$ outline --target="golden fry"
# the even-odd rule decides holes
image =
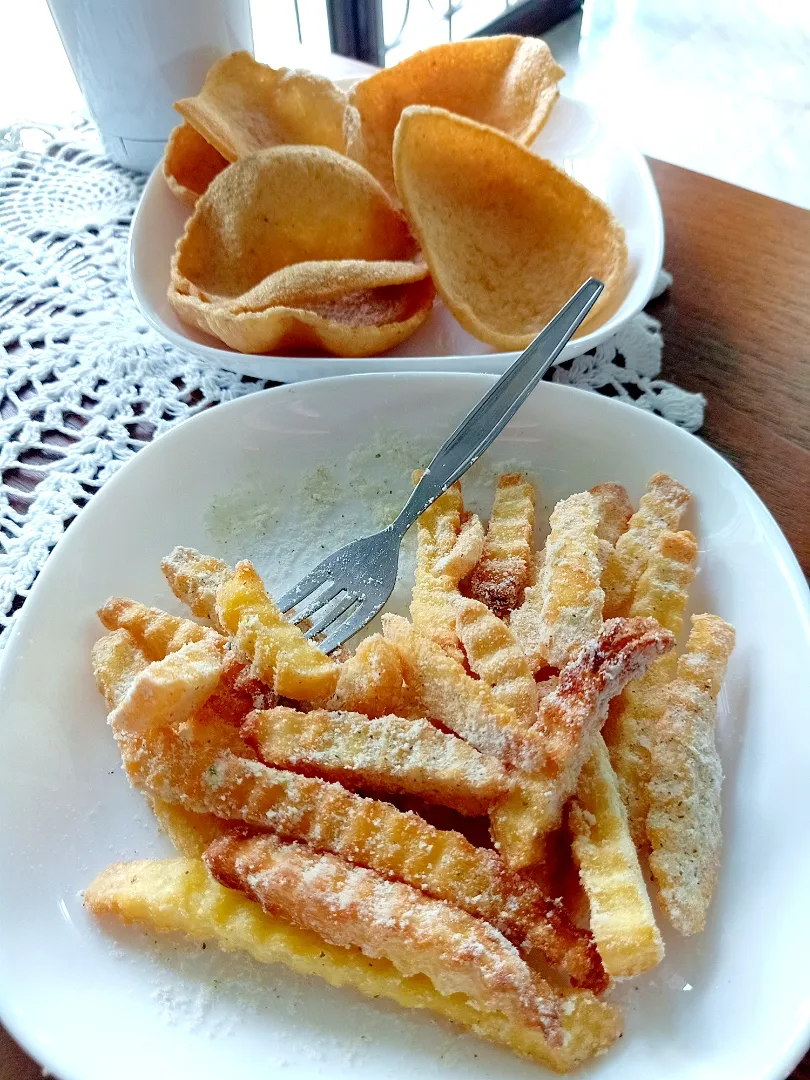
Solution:
[[[678,661],[676,679],[666,688],[664,712],[652,742],[647,831],[652,847],[650,864],[663,908],[674,928],[687,935],[702,931],[718,876],[721,844],[720,797],[722,770],[714,739],[717,699],[735,639],[734,629],[715,615],[697,615],[692,618],[692,629],[684,653]]]
[[[666,474],[656,473],[649,481],[638,510],[630,519],[627,529],[616,542],[615,550],[605,569],[602,580],[605,597],[603,614],[605,619],[624,615],[630,612],[634,590],[663,532],[676,530],[691,496],[688,490]]]
[[[213,841],[229,832],[231,828],[228,822],[212,814],[201,814],[186,809],[177,803],[171,803],[155,797],[146,797],[162,831],[170,840],[179,854],[191,858],[199,858]]]
[[[552,1048],[542,1031],[516,1024],[497,1013],[484,1012],[463,995],[442,996],[425,976],[403,977],[390,961],[368,958],[358,950],[332,946],[312,931],[302,930],[263,912],[256,902],[213,881],[200,859],[179,858],[164,861],[150,860],[115,865],[102,872],[85,891],[85,904],[95,916],[113,916],[162,932],[182,932],[199,941],[216,941],[228,951],[244,951],[262,963],[281,963],[301,975],[317,975],[335,987],[349,986],[372,998],[385,997],[405,1007],[429,1009],[464,1028],[525,1055],[558,1072],[569,1072],[613,1043],[621,1033],[621,1017],[616,1007],[599,1001],[586,991],[573,991],[562,996],[563,1045]]]
[[[149,660],[159,660],[186,644],[215,638],[215,632],[190,620],[173,616],[158,608],[152,608],[131,600],[119,597],[115,597],[108,600],[97,612],[99,619],[108,630],[127,629]]]
[[[260,904],[263,910],[313,932],[335,946],[358,947],[365,956],[390,960],[404,976],[426,975],[441,994],[464,993],[484,1010],[500,1012],[518,1024],[543,1030],[553,1046],[562,1044],[559,1004],[547,983],[532,973],[515,948],[494,927],[452,906],[425,896],[421,891],[350,864],[333,855],[317,853],[298,843],[283,843],[271,835],[251,838],[223,837],[208,848],[203,859],[216,880],[228,887],[238,889]]]
[[[544,664],[561,668],[575,656],[586,642],[596,637],[601,626],[604,595],[600,583],[602,573],[597,532],[599,517],[597,500],[587,491],[557,503],[550,517],[551,531],[546,541],[545,555],[536,586],[528,590],[523,606],[511,615],[510,626],[536,670]]]
[[[531,770],[541,768],[545,762],[546,754],[541,740],[524,721],[519,720],[514,711],[500,702],[490,687],[483,680],[471,678],[460,663],[453,659],[433,641],[401,617],[388,614],[382,618],[384,635],[400,652],[407,684],[427,717],[441,723],[480,750],[510,764]]]
[[[116,707],[128,693],[135,678],[148,667],[149,662],[130,633],[124,629],[118,629],[98,640],[94,645],[91,652],[91,659],[97,686],[110,710]]]
[[[355,789],[363,788],[382,793],[413,794],[472,816],[485,814],[489,806],[506,791],[506,774],[498,760],[483,755],[462,740],[442,732],[424,719],[406,719],[392,715],[372,719],[355,712],[315,710],[304,713],[280,707],[251,714],[242,726],[242,734],[267,765],[306,771]]]
[[[189,607],[194,615],[209,619],[219,631],[224,632],[224,627],[217,621],[216,600],[218,589],[232,574],[231,569],[221,560],[204,555],[192,548],[178,546],[161,561],[161,568],[174,595]]]
[[[397,650],[378,633],[360,641],[355,651],[340,666],[336,690],[325,706],[330,710],[342,710],[361,713],[372,718],[392,713],[402,716],[408,707],[408,693],[404,683],[401,661]]]
[[[673,653],[657,661],[643,677],[629,686],[611,708],[604,732],[623,803],[627,811],[631,835],[640,851],[647,847],[646,820],[649,803],[649,784],[651,773],[650,749],[665,706],[663,689],[675,675],[677,660]],[[688,598],[688,589],[696,571],[697,545],[691,533],[664,531],[658,535],[655,549],[635,588],[631,611],[633,615],[652,617],[674,635],[679,635]]]
[[[591,488],[590,493],[597,502],[598,523],[596,530],[598,539],[605,541],[611,548],[615,546],[619,538],[626,530],[633,512],[632,504],[624,486],[614,483],[604,483]]]
[[[514,712],[519,723],[530,725],[536,720],[538,700],[536,684],[526,656],[507,625],[484,604],[476,600],[461,598],[457,605],[456,632],[463,646],[470,669],[491,688],[496,699]]]
[[[525,589],[530,582],[535,518],[535,492],[533,486],[520,474],[505,474],[499,478],[492,511],[481,556],[472,574],[469,585],[470,596],[488,606],[502,620],[520,605]]]
[[[663,959],[664,947],[655,919],[636,850],[629,833],[626,814],[620,797],[604,740],[596,736],[593,753],[581,771],[575,796],[568,810],[568,822],[572,835],[572,850],[590,906],[590,925],[607,973],[613,977],[636,976],[654,967]]]

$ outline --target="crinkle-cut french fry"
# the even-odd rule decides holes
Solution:
[[[178,546],[161,561],[161,568],[174,595],[189,607],[193,614],[209,619],[219,631],[225,632],[225,628],[218,623],[216,601],[218,589],[233,573],[229,566],[221,560],[203,554],[192,548]]]
[[[404,976],[425,975],[443,995],[465,994],[485,1011],[501,1012],[514,1022],[542,1030],[554,1047],[562,1044],[559,1003],[548,984],[532,972],[513,945],[489,924],[400,882],[388,880],[369,870],[354,866],[333,855],[317,853],[298,843],[285,843],[270,835],[243,839],[232,836],[215,840],[203,857],[214,878],[227,887],[240,890],[271,915],[279,916],[339,947],[358,947],[365,956],[390,960]]]
[[[132,683],[137,676],[148,667],[149,661],[129,631],[122,628],[105,635],[93,645],[91,653],[92,666],[97,686],[110,710],[116,707],[129,691]]]
[[[153,661],[130,680],[125,693],[117,695],[117,702],[108,717],[114,732],[144,733],[153,727],[177,727],[184,723],[203,706],[219,684],[223,669],[224,639],[215,634],[208,639],[187,643],[161,660]],[[101,673],[106,658],[100,649],[94,656],[94,666],[98,683],[102,686],[111,682],[110,676]]]
[[[592,751],[593,740],[604,720],[610,700],[620,693],[626,684],[643,673],[651,663],[674,643],[673,636],[649,619],[612,620],[604,625],[599,637],[583,648],[578,657],[563,669],[553,690],[541,697],[535,730],[539,732],[547,748],[549,759],[544,767],[527,776],[526,770],[513,772],[509,797],[491,809],[490,818],[493,837],[507,864],[515,869],[537,864],[544,857],[544,835],[559,825],[564,803],[575,791],[580,770]]]
[[[626,530],[617,540],[614,552],[603,573],[602,584],[605,594],[603,613],[605,619],[624,615],[630,612],[636,586],[657,546],[661,534],[665,531],[675,531],[692,494],[685,487],[667,475],[659,472],[651,477],[636,513],[631,517]]]
[[[463,502],[460,482],[456,482],[433,503],[418,519],[417,557],[410,609],[414,625],[438,644],[453,658],[461,661],[462,657],[455,632],[455,607],[460,595],[458,586],[462,575],[456,576],[457,562],[454,558],[457,544],[462,543],[463,550],[467,551],[469,537],[461,542]],[[415,471],[413,477],[414,483],[418,482],[422,471]],[[474,559],[467,571],[476,563]]]
[[[455,543],[449,552],[437,558],[433,567],[435,574],[445,576],[457,583],[470,574],[480,558],[484,542],[484,527],[476,514],[470,514],[462,523]]]
[[[456,632],[463,646],[470,669],[491,687],[496,699],[513,710],[519,722],[531,725],[536,718],[538,697],[533,674],[525,654],[507,625],[484,604],[476,600],[461,598],[458,603],[456,619]]]
[[[427,717],[441,723],[480,750],[516,767],[536,769],[545,765],[546,753],[541,738],[509,708],[499,701],[491,688],[483,680],[471,678],[460,663],[451,657],[432,640],[401,617],[386,613],[382,620],[384,636],[399,650],[407,684]]]
[[[315,710],[304,713],[279,706],[271,710],[251,713],[241,728],[244,738],[255,748],[264,764],[313,773],[353,789],[364,789],[379,793],[412,794],[471,816],[483,815],[494,801],[506,792],[506,771],[497,759],[483,755],[458,737],[443,733],[425,719],[407,719],[393,715],[371,718],[356,712]]]
[[[408,706],[408,696],[404,681],[401,661],[398,651],[379,634],[373,634],[359,643],[353,655],[340,665],[337,685],[333,695],[325,705],[330,710],[344,710],[363,713],[369,717],[377,717],[392,713],[401,715]]]
[[[161,609],[150,607],[122,597],[112,597],[97,612],[99,619],[106,628],[112,631],[122,628],[128,630],[150,660],[159,660],[186,644],[215,638],[217,632],[190,620],[171,615]]]
[[[664,947],[655,919],[636,850],[629,833],[626,814],[620,797],[604,740],[599,734],[595,739],[593,753],[581,770],[576,792],[568,811],[568,822],[572,837],[572,849],[590,905],[590,925],[607,973],[614,978],[636,976],[654,967],[663,959]]]
[[[535,518],[535,492],[533,486],[521,474],[506,474],[499,477],[493,505],[481,556],[470,577],[469,593],[472,598],[486,604],[494,614],[503,619],[522,602],[524,590],[530,582]]]
[[[598,523],[596,530],[598,539],[605,541],[611,548],[615,546],[619,538],[626,530],[633,512],[632,504],[624,486],[616,483],[604,483],[591,488],[590,493],[597,502]]]
[[[615,1006],[600,1001],[587,991],[574,991],[561,996],[563,1039],[560,1047],[552,1047],[542,1032],[513,1022],[499,1014],[482,1011],[464,995],[442,996],[425,976],[403,977],[389,961],[368,958],[359,951],[330,945],[314,932],[300,929],[263,912],[258,904],[212,880],[200,859],[179,858],[164,861],[150,860],[115,864],[101,873],[85,892],[85,905],[96,916],[112,916],[162,932],[182,932],[199,941],[215,941],[227,951],[244,951],[261,963],[281,963],[300,975],[317,975],[334,987],[348,986],[372,998],[385,997],[407,1008],[427,1008],[464,1028],[529,1057],[559,1073],[568,1072],[609,1047],[621,1034],[621,1017]]]
[[[604,732],[623,803],[627,811],[631,835],[640,851],[647,848],[646,820],[649,803],[650,760],[651,746],[664,709],[663,687],[674,677],[677,661],[672,653],[658,660],[643,677],[628,687],[612,707]],[[635,588],[631,610],[633,616],[651,617],[676,636],[680,633],[688,597],[688,589],[695,575],[698,546],[692,533],[663,531],[658,535],[647,565]]]
[[[676,679],[665,689],[666,708],[653,738],[647,831],[652,847],[650,864],[663,909],[673,926],[685,936],[703,930],[718,875],[721,843],[720,796],[722,769],[715,745],[715,728],[717,700],[735,639],[734,628],[715,615],[693,615],[692,629],[683,655],[679,658]]]
[[[403,812],[388,803],[355,795],[339,784],[268,767],[250,758],[253,752],[230,725],[191,718],[179,730],[157,726],[163,707],[159,691],[150,697],[143,695],[146,714],[137,718],[137,730],[126,726],[133,719],[120,707],[110,716],[126,771],[133,785],[146,793],[198,813],[212,813],[224,819],[270,830],[412,884],[439,899],[447,900],[491,922],[516,944],[530,939],[552,965],[570,975],[578,984],[599,990],[605,987],[601,964],[589,936],[573,927],[545,896],[505,868],[495,852],[474,847],[460,833],[435,829],[415,813]],[[148,683],[154,664],[134,680]]]
[[[180,855],[199,858],[206,849],[213,841],[229,832],[233,828],[229,823],[212,814],[200,814],[186,809],[178,804],[147,796],[148,801],[162,831],[170,840]]]
[[[523,605],[511,617],[510,626],[536,671],[544,663],[561,668],[575,656],[586,642],[597,636],[601,624],[604,595],[600,583],[602,573],[597,532],[599,521],[599,506],[596,498],[588,492],[582,492],[558,503],[550,516],[551,531],[546,541],[544,561],[536,584],[527,594]]]
[[[217,621],[233,636],[234,648],[251,659],[253,672],[282,696],[301,701],[321,701],[330,697],[335,691],[340,667],[305,637],[300,628],[285,619],[267,593],[260,578],[250,563],[245,561],[238,563],[233,573],[220,584],[216,598]]]

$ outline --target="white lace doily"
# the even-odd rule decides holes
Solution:
[[[219,370],[168,344],[149,328],[132,301],[126,279],[127,235],[144,179],[117,167],[98,153],[92,131],[86,128],[61,138],[45,138],[42,152],[21,150],[21,130],[8,131],[0,145],[0,645],[52,548],[95,491],[144,444],[198,411],[273,384]],[[694,432],[702,424],[704,400],[658,379],[663,343],[658,322],[642,313],[611,341],[555,370],[554,380],[611,394],[655,412]],[[663,274],[659,292],[670,283]]]

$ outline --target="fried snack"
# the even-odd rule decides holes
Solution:
[[[251,155],[220,173],[199,199],[173,254],[168,299],[179,318],[243,352],[256,353],[280,347],[322,347],[342,355],[364,355],[403,341],[428,315],[435,295],[425,264],[414,260],[418,251],[404,219],[373,178],[354,162],[322,146],[283,146]]]
[[[400,882],[386,880],[372,871],[351,865],[335,855],[319,854],[297,843],[283,843],[271,835],[251,838],[225,837],[212,843],[203,859],[216,880],[258,902],[267,914],[278,916],[305,930],[312,930],[333,946],[358,947],[365,956],[390,960],[404,976],[426,975],[441,994],[464,993],[486,1011],[499,1012],[518,1024],[542,1030],[553,1046],[562,1045],[559,1004],[547,983],[532,973],[514,946],[489,924]]]
[[[96,684],[106,703],[109,710],[113,710],[129,692],[136,677],[149,666],[149,661],[129,632],[124,629],[119,629],[98,640],[93,646],[91,652],[91,660]]]
[[[612,549],[616,544],[620,536],[625,532],[633,512],[632,504],[624,486],[614,483],[603,483],[590,489],[591,496],[596,500],[597,506],[598,521],[596,530],[598,539],[605,541]]]
[[[599,327],[620,305],[626,290],[627,251],[623,230],[606,205],[551,162],[537,156],[500,132],[440,109],[415,106],[403,111],[394,139],[394,169],[397,191],[426,260],[437,290],[448,309],[469,333],[501,350],[524,349],[591,274],[606,284],[603,292],[574,338]]]
[[[721,844],[720,828],[722,768],[714,740],[717,700],[735,639],[734,628],[715,615],[693,615],[692,629],[683,655],[678,660],[676,679],[666,688],[666,706],[652,743],[647,831],[652,847],[650,864],[662,907],[673,926],[685,936],[702,931],[718,876]]]
[[[224,561],[203,554],[193,548],[177,546],[161,562],[161,568],[173,594],[190,608],[194,615],[210,620],[219,632],[226,633],[225,629],[218,621],[216,609],[216,599],[219,588],[234,572]]]
[[[127,629],[149,660],[158,660],[192,642],[211,641],[216,643],[217,635],[215,631],[189,620],[171,615],[161,609],[148,607],[135,601],[119,597],[112,597],[96,613],[107,630]]]
[[[408,707],[408,693],[404,683],[401,661],[397,650],[378,633],[361,640],[354,652],[340,665],[337,685],[334,693],[326,704],[327,709],[362,713],[373,719],[388,714],[403,715]]]
[[[160,681],[152,694],[138,693],[139,713],[126,709],[132,691],[109,717],[127,774],[133,785],[147,794],[200,814],[213,814],[226,820],[272,830],[287,838],[299,840],[420,888],[438,899],[445,899],[490,922],[517,944],[529,939],[553,966],[569,975],[579,984],[598,990],[604,989],[604,973],[589,936],[575,928],[539,890],[507,871],[494,852],[474,847],[459,833],[436,829],[414,813],[400,811],[391,804],[355,795],[341,785],[266,766],[251,759],[252,751],[231,725],[208,721],[204,714],[186,717],[181,729],[159,725],[166,704]],[[136,676],[132,687],[149,688],[157,663]],[[193,686],[198,672],[189,664],[185,676]]]
[[[497,757],[504,762],[530,771],[542,768],[546,760],[546,752],[541,738],[509,708],[498,700],[492,688],[482,680],[471,678],[460,663],[449,655],[433,640],[420,632],[403,618],[387,613],[382,619],[384,637],[398,648],[407,684],[426,717],[442,724],[484,753]]]
[[[509,627],[484,604],[476,600],[460,598],[457,605],[456,632],[463,646],[470,669],[491,688],[496,699],[514,712],[519,723],[529,725],[536,719],[538,702],[537,690],[531,667],[522,649],[515,639]]]
[[[646,820],[649,803],[648,789],[651,775],[651,746],[665,706],[664,687],[675,676],[677,661],[673,653],[654,663],[643,677],[628,687],[612,707],[604,732],[623,803],[627,811],[631,835],[640,851],[647,848]],[[688,597],[688,589],[696,572],[697,548],[694,536],[688,532],[676,533],[665,531],[660,533],[646,569],[637,582],[631,609],[631,614],[653,618],[676,637],[680,632]]]
[[[273,710],[252,712],[241,728],[244,739],[255,748],[264,764],[310,773],[339,782],[351,789],[363,789],[382,793],[411,794],[471,816],[486,814],[488,807],[506,791],[506,774],[498,760],[483,755],[462,740],[440,731],[425,719],[406,719],[392,715],[371,719],[357,712],[314,710],[304,713],[279,706]]]
[[[514,772],[509,796],[490,810],[490,820],[493,837],[507,864],[514,869],[535,865],[544,859],[544,836],[560,824],[563,805],[576,789],[580,770],[592,752],[593,742],[603,723],[610,700],[620,693],[627,683],[643,674],[655,658],[672,647],[674,638],[650,619],[612,620],[604,625],[599,636],[584,647],[577,658],[564,668],[553,689],[540,696],[538,719],[531,732],[539,734],[548,754],[544,768]]]
[[[214,815],[193,812],[176,803],[171,803],[155,797],[146,797],[162,831],[169,839],[179,854],[191,858],[199,858],[213,841],[229,832],[232,826],[221,818]]]
[[[233,647],[251,659],[253,672],[280,695],[302,701],[323,700],[335,692],[339,672],[338,665],[306,638],[300,628],[284,618],[268,594],[250,562],[244,561],[237,564],[232,575],[223,582],[217,593],[216,609],[219,623],[233,636]]]
[[[653,475],[648,482],[646,491],[641,499],[638,511],[631,517],[626,530],[616,542],[615,550],[604,571],[602,585],[605,593],[604,618],[619,617],[630,612],[634,591],[663,532],[676,530],[691,496],[687,488],[660,471]]]
[[[175,108],[194,129],[230,163],[263,149],[284,144],[300,144],[324,146],[343,154],[345,148],[343,129],[347,95],[328,79],[308,71],[273,68],[256,62],[248,52],[240,51],[225,57],[211,66],[199,95],[175,102]]]
[[[171,132],[163,158],[162,168],[168,187],[176,197],[188,207],[193,209],[198,199],[217,175],[228,165],[228,161],[189,124],[184,121]]]
[[[349,986],[372,998],[385,997],[409,1008],[427,1008],[462,1027],[531,1058],[557,1072],[569,1072],[610,1045],[622,1033],[619,1010],[581,990],[562,995],[562,1046],[553,1048],[540,1030],[515,1024],[499,1014],[483,1011],[463,995],[443,996],[425,976],[403,977],[390,961],[368,958],[359,951],[330,945],[312,931],[303,930],[264,913],[256,903],[212,880],[200,859],[177,859],[117,863],[98,875],[85,892],[85,904],[95,916],[113,916],[163,932],[182,932],[199,941],[215,941],[227,951],[244,951],[262,963],[281,963],[301,975],[317,975],[335,987]]]
[[[511,615],[510,627],[535,670],[547,664],[560,669],[579,652],[585,643],[598,635],[602,622],[603,593],[600,582],[602,572],[597,531],[600,521],[599,505],[596,498],[588,492],[582,492],[557,503],[550,517],[551,530],[546,542],[543,564],[539,571],[537,584],[527,589],[523,606]]]
[[[600,735],[595,737],[593,753],[581,771],[575,796],[568,809],[568,823],[572,836],[572,850],[590,906],[590,926],[607,973],[614,978],[636,976],[654,967],[664,958],[664,947],[655,919],[636,850],[628,830],[627,819],[604,741]]]
[[[456,632],[456,607],[460,598],[459,581],[475,566],[483,545],[483,530],[477,518],[477,530],[471,535],[462,531],[463,500],[460,482],[456,482],[433,503],[418,519],[417,557],[410,609],[414,626],[441,646],[448,655],[459,661],[463,659]],[[419,469],[413,473],[413,482],[417,483],[422,474]]]
[[[393,195],[392,150],[394,133],[404,108],[413,105],[436,106],[502,130],[525,145],[530,145],[541,130],[559,93],[557,84],[564,74],[545,43],[536,39],[505,35],[437,45],[417,53],[357,83],[350,93],[347,129],[347,152],[371,171]]]
[[[494,614],[503,619],[522,602],[524,590],[530,582],[532,569],[533,538],[535,519],[535,492],[533,486],[519,474],[506,474],[499,477],[492,511],[481,556],[470,577],[469,596],[487,605]]]

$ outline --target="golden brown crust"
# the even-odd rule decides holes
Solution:
[[[484,604],[476,600],[460,598],[457,604],[456,619],[456,632],[462,644],[470,669],[491,688],[497,700],[513,711],[519,723],[529,725],[536,720],[538,701],[536,684],[527,658],[508,626],[503,622]]]
[[[467,584],[470,597],[483,603],[498,617],[504,619],[522,602],[524,591],[531,581],[535,516],[535,492],[533,487],[521,474],[504,474],[499,479],[481,556]]]

